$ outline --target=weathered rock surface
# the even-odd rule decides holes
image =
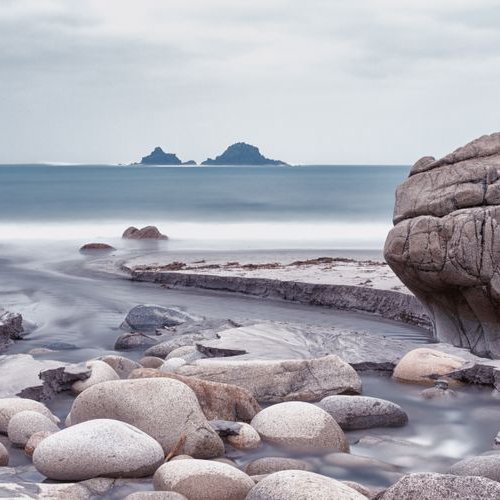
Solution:
[[[43,431],[48,432],[58,432],[59,429],[52,419],[36,411],[26,410],[17,413],[10,418],[7,429],[7,434],[10,441],[14,446],[24,448],[30,438],[34,433]]]
[[[124,325],[135,331],[148,332],[153,332],[157,329],[168,327],[173,327],[189,321],[197,321],[201,319],[178,308],[145,304],[136,306],[129,311],[124,321]]]
[[[317,401],[329,395],[347,393],[355,394],[361,392],[361,381],[354,369],[334,354],[323,358],[303,360],[264,360],[260,361],[236,360],[231,358],[198,360],[191,365],[185,365],[176,370],[177,374],[237,385],[250,391],[259,402],[272,403],[297,400],[302,401]]]
[[[106,477],[140,477],[151,475],[160,465],[164,459],[163,450],[159,443],[145,433],[130,425],[116,420],[102,419],[97,419],[78,424],[47,437],[37,446],[33,455],[33,463],[39,472],[51,479],[58,480],[83,480],[101,476]]]
[[[120,379],[118,375],[112,367],[106,362],[99,360],[92,360],[85,364],[86,368],[91,370],[91,376],[84,380],[79,380],[73,383],[72,389],[75,394],[78,394],[92,386],[107,381]]]
[[[191,500],[244,500],[254,484],[253,480],[246,474],[235,467],[219,462],[187,459],[166,463],[159,468],[154,475],[153,479],[155,490],[161,490],[174,491],[182,494]]]
[[[405,476],[385,491],[376,497],[377,500],[457,500],[461,499],[474,500],[480,500],[500,498],[500,483],[485,478],[474,476],[460,476],[432,473],[418,473]]]
[[[202,165],[287,165],[284,162],[267,158],[262,155],[257,147],[243,142],[239,142],[229,146],[222,154],[213,159],[209,158],[202,163]]]
[[[6,434],[8,430],[8,425],[12,417],[18,413],[24,411],[35,411],[45,416],[55,423],[59,423],[59,419],[51,413],[47,407],[41,403],[30,399],[20,398],[0,398],[0,433]]]
[[[11,312],[4,309],[0,307],[0,351],[12,342],[10,341],[21,338],[24,330],[23,325],[23,320],[21,314]]]
[[[128,358],[122,356],[114,355],[107,355],[100,358],[100,360],[106,363],[117,373],[120,378],[127,378],[134,369],[141,368],[142,366],[141,364]]]
[[[408,416],[400,406],[387,400],[364,396],[328,396],[319,402],[318,406],[330,414],[343,430],[367,429],[374,427],[391,427],[404,426],[408,421]]]
[[[143,350],[149,348],[158,344],[158,340],[149,335],[139,332],[128,332],[119,336],[116,341],[114,347],[115,351],[139,350]]]
[[[399,362],[395,368],[393,373],[393,377],[398,380],[406,382],[433,385],[437,379],[442,378],[446,379],[446,376],[463,366],[466,362],[466,360],[457,356],[427,348],[418,348],[406,354]],[[452,382],[456,383],[456,379],[448,379]]]
[[[275,445],[304,452],[309,451],[329,450],[334,451],[349,451],[349,444],[342,430],[332,417],[325,411],[318,407],[309,403],[294,401],[269,406],[257,414],[251,422],[252,427],[257,431],[263,440]]]
[[[122,236],[123,239],[140,239],[167,240],[168,238],[166,235],[162,234],[156,226],[146,226],[140,229],[133,226],[129,226],[124,232]]]
[[[483,455],[466,458],[454,464],[450,469],[450,474],[461,476],[481,476],[495,481],[500,482],[500,454],[492,454],[490,455]]]
[[[222,441],[210,426],[201,409],[195,394],[188,386],[179,381],[168,378],[147,378],[149,379],[118,380],[100,383],[87,389],[76,398],[70,412],[72,425],[96,418],[111,418],[128,423],[147,433],[160,443],[166,454],[184,437],[185,441],[182,449],[185,453],[197,458],[210,458],[223,455],[224,449]]]
[[[284,470],[313,470],[310,464],[303,460],[283,457],[263,457],[249,462],[245,467],[245,472],[251,476],[260,475],[265,475],[270,474]]]
[[[184,383],[194,391],[203,412],[208,420],[225,420],[249,422],[261,409],[259,404],[250,392],[242,388],[235,385],[213,382],[192,377],[183,376],[176,373],[168,373],[153,369],[142,368],[135,370],[130,374],[130,378],[155,378],[160,377],[178,380]]]
[[[150,154],[142,158],[140,164],[147,165],[181,165],[182,163],[180,159],[173,153],[165,153],[161,147],[157,146]]]
[[[0,467],[4,467],[8,466],[9,460],[9,454],[7,449],[1,442],[0,444]]]
[[[331,478],[307,471],[289,470],[274,473],[258,482],[251,490],[246,500],[289,500],[293,499],[316,500],[366,500],[366,497],[341,482]]]
[[[413,167],[409,178],[397,188],[394,215],[395,226],[388,235],[384,251],[386,261],[409,289],[426,305],[438,339],[458,346],[470,348],[476,354],[500,357],[500,228],[500,132],[477,139],[438,161],[430,157],[419,160]]]

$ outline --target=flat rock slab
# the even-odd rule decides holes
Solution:
[[[351,394],[359,394],[361,390],[361,381],[354,369],[337,356],[331,355],[322,358],[301,360],[264,360],[260,361],[238,360],[231,358],[197,360],[193,364],[181,366],[175,373],[187,376],[192,376],[211,381],[237,385],[250,391],[259,402],[266,403],[274,403],[297,400],[302,401],[317,401],[329,395],[346,393]]]

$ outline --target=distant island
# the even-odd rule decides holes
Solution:
[[[192,160],[186,162],[182,162],[174,153],[165,153],[161,147],[157,147],[148,155],[143,157],[139,163],[141,165],[196,165],[196,162]]]
[[[244,165],[248,166],[259,165],[287,165],[284,161],[269,159],[262,155],[257,147],[243,142],[239,142],[230,146],[220,155],[213,159],[209,158],[202,163],[202,165]]]
[[[221,165],[250,166],[273,165],[289,165],[283,161],[270,159],[262,155],[257,147],[243,142],[239,142],[230,146],[220,155],[214,159],[209,158],[200,164],[203,165]],[[142,157],[141,162],[131,164],[134,165],[198,165],[195,161],[191,160],[186,162],[182,162],[175,153],[166,153],[161,147],[157,146],[149,155]]]

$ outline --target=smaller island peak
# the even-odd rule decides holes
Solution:
[[[152,152],[148,155],[143,157],[140,162],[141,165],[181,165],[182,163],[180,159],[173,153],[166,153],[160,146],[156,146]]]

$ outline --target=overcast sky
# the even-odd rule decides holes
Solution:
[[[228,144],[242,140],[259,146],[265,155],[294,163],[411,163],[425,154],[440,156],[480,135],[500,130],[500,2],[496,0],[83,0],[0,0],[0,163],[37,161],[108,163],[135,161],[158,145],[186,160],[201,160],[221,153]]]

